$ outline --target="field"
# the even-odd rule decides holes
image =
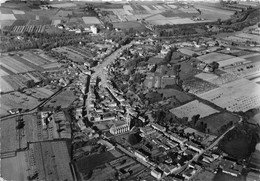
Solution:
[[[75,5],[77,4],[68,2],[66,3],[52,4],[49,5],[56,8],[64,8],[77,6]]]
[[[5,75],[1,76],[0,79],[1,85],[6,85],[2,87],[1,86],[0,92],[8,92],[24,88],[27,88],[27,81],[30,80],[34,80],[35,83],[37,83],[40,81],[45,79],[41,73],[39,72],[32,72],[28,73],[18,74]]]
[[[250,109],[259,107],[260,105],[260,85],[250,81],[246,79],[241,79],[226,84],[221,87],[211,91],[204,93],[198,96],[209,101],[221,107],[233,112],[234,110],[235,112],[242,111],[246,111]]]
[[[11,118],[0,122],[1,126],[1,153],[12,152],[16,151],[19,147],[19,143],[17,135],[16,127],[17,125],[16,120],[15,118]]]
[[[213,114],[209,116],[205,117],[201,119],[200,119],[198,123],[200,123],[202,122],[207,124],[207,128],[209,129],[211,134],[218,135],[219,133],[219,129],[220,131],[221,126],[228,124],[231,120],[234,124],[235,123],[239,121],[239,117],[236,116],[230,113],[224,112],[223,113],[219,113]]]
[[[23,181],[27,180],[28,173],[26,169],[27,169],[25,153],[25,151],[21,152],[17,152],[17,155],[14,157],[7,158],[3,159],[1,159],[1,176],[6,180],[16,180]]]
[[[213,62],[217,62],[233,58],[235,57],[230,55],[224,54],[214,52],[212,53],[211,53],[197,57],[199,60],[204,62],[208,64]]]
[[[193,98],[186,94],[177,90],[173,89],[160,89],[157,91],[159,94],[163,94],[163,100],[164,98],[167,99],[173,97],[175,100],[176,98],[176,103],[180,103],[182,104],[192,100]]]
[[[29,162],[30,166],[28,170],[34,174],[37,170],[39,180],[73,180],[69,163],[70,159],[66,142],[64,141],[53,141],[51,142],[40,142],[34,143],[29,145],[29,149],[28,151],[29,157],[30,159],[35,161]],[[46,171],[48,171],[48,174],[46,174]]]
[[[234,14],[234,11],[222,9],[218,7],[212,7],[212,6],[200,3],[196,4],[193,6],[197,9],[200,9],[201,13],[202,14],[198,17],[201,17],[205,19],[211,20],[215,20],[214,21],[220,18],[220,19],[225,20],[230,18],[230,16]]]
[[[100,24],[100,22],[98,18],[94,17],[82,17],[83,20],[85,24]]]
[[[66,108],[70,106],[74,101],[76,98],[76,96],[75,96],[73,91],[64,91],[62,92],[53,98],[50,102],[45,105],[47,107],[54,107],[61,106],[61,108]]]
[[[138,22],[134,21],[127,21],[125,22],[121,22],[113,23],[113,27],[115,28],[119,28],[123,30],[125,29],[129,29],[132,28],[136,30],[142,31],[146,30],[146,27],[142,24]]]
[[[229,59],[217,62],[219,63],[219,67],[224,68],[229,66],[233,66],[244,63],[248,62],[250,62],[242,58],[238,57],[234,57],[234,58]]]
[[[34,71],[42,71],[46,69],[48,69],[48,65],[51,64],[52,64],[58,60],[53,59],[48,56],[38,52],[37,53],[28,51],[22,51],[24,52],[19,52],[19,56],[18,54],[16,54],[12,56],[7,55],[3,55],[0,57],[2,61],[1,60],[0,66],[1,64],[1,69],[3,69],[9,73],[7,74],[13,74],[29,72]],[[56,68],[60,67],[61,64],[57,63],[55,67],[51,66],[52,68]]]
[[[179,107],[169,110],[175,115],[180,118],[187,117],[188,117],[189,122],[191,120],[192,116],[199,114],[200,114],[200,118],[202,118],[210,115],[216,113],[220,112],[219,111],[214,109],[211,107],[205,104],[198,101],[199,100],[195,100]]]
[[[40,102],[39,100],[31,96],[27,96],[26,94],[23,94],[19,92],[12,92],[14,93],[10,93],[2,95],[1,95],[0,99],[1,105],[0,110],[0,114],[1,116],[10,114],[7,111],[15,108],[29,109],[29,110],[37,106]]]
[[[190,93],[197,95],[200,95],[201,94],[217,88],[218,88],[218,86],[211,83],[195,77],[190,78],[185,80],[184,79],[183,86],[185,90],[187,89]]]

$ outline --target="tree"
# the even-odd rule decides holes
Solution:
[[[217,69],[219,68],[219,63],[218,63],[214,61],[211,63],[211,66],[213,70],[213,72]]]
[[[34,80],[30,79],[32,80],[28,80],[27,83],[26,83],[28,88],[31,88],[35,86],[35,84]]]
[[[142,139],[140,135],[136,133],[134,134],[129,135],[128,140],[128,141],[131,145],[135,145],[141,142]]]

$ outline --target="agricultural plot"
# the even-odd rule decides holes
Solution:
[[[222,112],[224,113],[216,113],[209,116],[203,118],[198,121],[198,124],[205,123],[207,124],[207,129],[209,129],[210,133],[215,134],[213,135],[218,135],[220,130],[223,125],[227,125],[230,121],[234,124],[239,121],[239,117],[227,112]]]
[[[1,138],[5,138],[3,139],[1,139],[1,154],[5,153],[12,152],[16,151],[19,147],[19,141],[16,128],[17,124],[16,122],[16,118],[12,118],[2,121],[1,122]]]
[[[207,92],[214,89],[218,88],[218,86],[211,83],[195,77],[192,78],[184,80],[183,85],[184,89],[188,89],[190,93],[197,95]]]
[[[245,62],[249,62],[244,59],[239,57],[235,57],[233,58],[221,61],[217,62],[219,63],[219,67],[223,67],[223,68],[227,66],[234,66],[239,64],[243,64]]]
[[[235,57],[230,55],[213,52],[211,53],[207,54],[197,57],[199,60],[204,62],[208,64],[209,64],[213,62],[217,62],[233,58]]]
[[[34,70],[30,67],[29,67],[26,65],[18,61],[17,60],[15,57],[7,56],[2,56],[1,59],[1,64],[8,69],[14,72],[15,73],[19,73],[28,72]]]
[[[67,2],[67,3],[54,4],[50,4],[50,6],[57,8],[61,8],[74,7],[77,5],[74,3]]]
[[[198,17],[204,18],[210,20],[214,20],[214,21],[220,18],[220,19],[225,20],[229,18],[230,18],[230,16],[234,14],[234,11],[226,10],[215,7],[212,7],[200,4],[198,4],[194,6],[196,9],[200,9],[201,13],[202,14]]]
[[[83,20],[85,24],[92,24],[90,25],[95,24],[100,24],[100,22],[98,18],[94,17],[82,17]]]
[[[198,101],[199,100],[195,100],[193,101],[181,106],[170,110],[170,112],[174,114],[175,115],[180,118],[187,117],[189,122],[193,116],[199,114],[201,119],[202,118],[208,116],[215,113],[218,113],[219,111],[203,103]]]
[[[0,86],[1,84],[0,88],[0,92],[7,92],[12,91],[15,89],[9,84],[8,83],[8,82],[3,79],[1,75],[0,80]]]
[[[250,81],[246,79],[241,79],[223,85],[219,88],[202,94],[198,96],[211,102],[221,107],[233,112],[246,111],[253,108],[257,108],[260,107],[260,85]]]
[[[27,176],[29,176],[27,170],[26,171],[27,167],[25,151],[21,152],[17,152],[17,155],[14,157],[12,157],[1,159],[1,176],[6,180],[27,180]]]

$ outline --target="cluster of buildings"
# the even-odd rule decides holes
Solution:
[[[176,74],[175,70],[171,67],[167,67],[166,65],[162,65],[158,67],[157,68],[155,72],[151,72],[147,73],[146,78],[144,82],[144,85],[148,88],[164,88],[168,85],[172,85],[176,84]]]

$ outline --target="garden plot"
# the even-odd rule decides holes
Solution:
[[[209,64],[213,62],[217,62],[233,58],[235,57],[230,55],[224,54],[214,52],[212,53],[211,53],[197,57],[199,60],[204,62],[208,64]]]
[[[62,8],[73,7],[77,5],[73,3],[68,3],[70,2],[66,3],[54,4],[50,4],[50,6],[58,8]]]
[[[173,114],[180,118],[187,117],[189,122],[193,116],[199,114],[201,119],[202,118],[208,116],[215,113],[218,113],[219,111],[203,103],[198,101],[199,100],[195,100],[193,101],[188,103],[184,105],[170,110]]]
[[[199,78],[206,81],[211,82],[211,80],[218,78],[218,76],[214,74],[210,73],[206,73],[202,72],[202,73],[196,75],[195,77]]]
[[[6,92],[13,91],[14,90],[12,86],[5,81],[2,77],[1,75],[0,80],[0,86],[1,84],[0,88],[0,92]]]
[[[253,108],[257,108],[260,107],[260,85],[246,79],[239,79],[241,80],[234,81],[226,84],[219,88],[202,94],[198,96],[211,102],[221,107],[233,112],[246,111]]]
[[[240,64],[247,61],[247,60],[244,59],[239,57],[235,57],[233,58],[221,61],[217,62],[219,63],[219,67],[233,66],[234,65]]]
[[[27,180],[29,175],[28,174],[27,170],[27,166],[25,154],[25,151],[21,151],[23,152],[17,152],[17,155],[14,157],[5,158],[1,160],[1,176],[7,180]]]

